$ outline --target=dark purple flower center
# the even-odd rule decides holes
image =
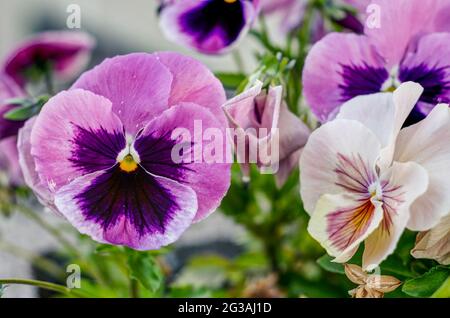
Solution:
[[[139,136],[132,146],[139,157],[139,161],[130,153],[117,160],[127,148],[127,143],[123,132],[112,133],[103,128],[90,130],[75,125],[76,133],[72,142],[73,146],[71,162],[83,174],[98,172],[103,172],[75,197],[77,203],[86,219],[99,224],[105,231],[125,218],[132,225],[141,236],[153,233],[164,233],[166,227],[179,207],[174,196],[159,182],[156,176],[169,178],[185,184],[184,176],[188,169],[185,165],[173,163],[171,154],[177,140],[170,140],[170,132],[163,135],[151,134]]]
[[[175,199],[171,195],[169,190],[159,183],[156,178],[149,174],[143,169],[139,168],[132,172],[126,172],[115,166],[99,176],[85,190],[75,197],[76,200],[86,219],[100,224],[105,231],[112,226],[116,225],[122,216],[132,225],[141,236],[152,233],[164,233],[166,224],[173,218],[174,211],[179,209]]]
[[[402,82],[412,81],[420,84],[425,89],[419,100],[419,102],[425,103],[434,106],[440,103],[450,103],[450,66],[429,66],[423,63],[413,67],[402,66],[400,69],[399,80]],[[421,111],[420,107],[415,107],[406,122],[406,126],[416,123],[424,118],[428,114]]]
[[[383,85],[390,75],[385,68],[375,68],[364,63],[361,65],[341,65],[342,68],[340,73],[343,79],[343,83],[339,85],[341,92],[341,97],[340,102],[344,102],[349,100],[356,96],[376,93],[381,91]]]
[[[214,35],[222,37],[225,45],[229,45],[235,41],[239,36],[246,23],[243,4],[241,0],[237,1],[213,0],[209,0],[207,1],[201,1],[201,4],[180,16],[179,21],[182,27],[183,31],[194,37],[196,42],[201,43],[205,42],[210,37]]]

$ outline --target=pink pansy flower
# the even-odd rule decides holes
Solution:
[[[323,125],[311,135],[300,160],[301,182],[301,193],[305,208],[311,215],[308,231],[339,262],[347,262],[352,256],[364,240],[363,268],[368,270],[374,268],[393,252],[400,237],[406,227],[412,230],[428,230],[437,224],[450,210],[450,179],[448,173],[450,169],[450,111],[447,104],[437,105],[424,120],[407,128],[400,129],[423,91],[419,84],[409,82],[403,84],[393,93],[381,93],[356,97],[343,105],[337,119]]]
[[[250,29],[257,17],[259,9],[259,0],[163,0],[159,11],[161,28],[166,37],[175,43],[184,45],[205,54],[219,54],[229,52]]]
[[[91,52],[95,44],[95,40],[86,33],[70,31],[49,31],[37,35],[19,44],[7,57],[3,65],[4,72],[16,81],[22,87],[37,70],[38,74],[44,74],[50,67],[56,76],[63,80],[69,79],[80,73],[87,63],[90,57]]]
[[[24,122],[22,121],[13,121],[5,119],[4,115],[14,108],[15,106],[8,104],[7,100],[14,98],[26,96],[21,88],[11,79],[6,75],[0,73],[0,169],[4,171],[7,175],[11,184],[18,185],[23,183],[19,165],[17,158],[18,155],[17,150],[17,134],[19,129],[23,126]]]
[[[365,35],[331,33],[313,46],[306,60],[303,74],[304,94],[307,102],[320,121],[325,122],[336,117],[341,105],[355,96],[370,94],[395,89],[400,83],[411,81],[420,83],[426,89],[405,124],[410,125],[425,117],[437,103],[450,102],[450,51],[447,44],[450,40],[450,33],[432,33],[442,31],[450,31],[449,24],[442,23],[443,19],[438,17],[445,15],[450,19],[450,12],[444,10],[449,1],[441,0],[374,0],[373,4],[378,6],[380,15],[370,19],[365,28]]]
[[[62,92],[49,100],[37,118],[29,122],[21,132],[19,146],[22,165],[26,180],[44,202],[48,202],[82,233],[89,235],[96,241],[125,246],[140,250],[156,249],[173,242],[194,222],[202,220],[218,207],[229,186],[230,180],[230,165],[225,163],[211,163],[192,161],[175,162],[171,153],[178,140],[171,135],[177,128],[185,128],[194,136],[194,121],[201,121],[204,129],[211,128],[220,129],[225,137],[226,119],[220,107],[225,101],[225,93],[221,84],[210,71],[196,60],[174,53],[138,53],[108,59],[98,66],[82,75],[70,90]],[[185,153],[186,157],[196,145],[206,147],[212,142],[203,139],[194,139]]]
[[[250,172],[250,163],[256,163],[259,167],[273,170],[276,174],[277,185],[281,187],[285,183],[291,172],[297,165],[302,150],[310,134],[309,128],[289,110],[283,99],[283,86],[270,87],[267,92],[263,87],[263,82],[257,81],[253,86],[241,94],[228,101],[223,107],[236,136],[233,140],[235,144],[235,151],[245,178],[248,179]],[[245,148],[238,143],[245,139]]]

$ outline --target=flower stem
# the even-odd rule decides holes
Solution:
[[[79,298],[84,298],[88,296],[82,292],[78,291],[74,289],[70,289],[64,286],[48,282],[28,279],[17,279],[0,279],[0,284],[7,285],[26,285],[31,286],[38,287],[42,289],[48,290],[63,294],[69,296]]]
[[[130,297],[133,298],[139,298],[139,282],[135,279],[131,278],[130,281]]]
[[[238,68],[238,72],[243,73],[245,73],[245,66],[242,57],[240,53],[236,48],[232,53],[233,58],[237,68]]]
[[[52,96],[55,94],[54,86],[53,84],[53,80],[52,71],[50,67],[48,67],[44,73],[44,77],[45,83],[47,89],[47,93]]]

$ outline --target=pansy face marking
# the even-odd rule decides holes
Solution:
[[[396,210],[403,201],[402,187],[390,184],[388,180],[381,180],[376,173],[363,159],[360,154],[348,156],[338,153],[338,159],[336,168],[334,171],[337,175],[337,181],[335,184],[340,187],[345,191],[355,196],[355,205],[341,208],[327,215],[328,224],[327,229],[330,239],[335,247],[344,250],[357,240],[367,229],[370,223],[369,221],[374,217],[377,205],[381,205],[383,212],[383,219],[381,225],[382,231],[389,235],[390,228],[392,227],[392,215],[399,214]]]
[[[220,54],[229,51],[248,31],[255,20],[259,9],[259,0],[205,0],[201,1],[193,0],[174,0],[163,4],[160,8],[161,27],[167,38],[180,45],[180,43],[206,54]]]

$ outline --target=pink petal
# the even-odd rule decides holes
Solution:
[[[84,73],[71,88],[79,88],[87,90],[104,97],[112,102],[112,110],[122,121],[128,134],[135,135],[139,130],[143,128],[148,121],[151,120],[167,109],[168,105],[173,77],[169,69],[162,64],[157,56],[145,53],[136,53],[127,55],[115,57],[104,61],[93,69]]]

